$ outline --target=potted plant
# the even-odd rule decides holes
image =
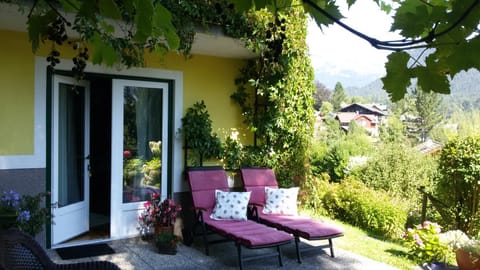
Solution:
[[[175,222],[176,217],[179,211],[181,211],[181,206],[175,204],[173,200],[168,198],[162,201],[159,193],[153,192],[151,195],[151,199],[145,202],[143,210],[138,217],[139,225],[138,229],[139,229],[141,238],[145,240],[150,239],[154,236],[166,231],[173,232],[173,226]]]
[[[177,253],[177,249],[176,248],[178,240],[177,236],[172,232],[174,231],[162,231],[156,235],[155,242],[155,244],[157,248],[159,253],[164,254],[168,254],[173,255]]]
[[[222,154],[222,146],[219,138],[217,134],[212,132],[212,121],[203,100],[199,102],[196,102],[192,107],[188,108],[185,115],[182,119],[182,127],[179,131],[185,141],[185,152],[191,151],[194,156],[186,159],[190,160],[193,166],[202,166],[204,159],[213,158],[221,158]]]
[[[240,185],[240,182],[237,176],[238,170],[241,166],[243,158],[243,145],[239,142],[238,137],[239,132],[235,131],[229,136],[225,140],[223,147],[223,155],[222,160],[225,169],[229,178],[229,187],[236,187]]]
[[[403,238],[405,244],[409,249],[408,253],[412,259],[423,265],[430,265],[430,269],[440,270],[447,269],[445,261],[450,250],[447,242],[442,239],[440,235],[441,231],[441,227],[436,223],[426,221],[412,228],[408,228],[406,232],[404,233]]]
[[[41,205],[48,193],[39,193],[35,195],[25,195],[21,196],[15,191],[12,190],[8,191],[3,191],[0,196],[0,229],[7,229],[11,227],[16,227],[32,236],[34,236],[43,230],[43,225],[51,220],[51,216],[50,209],[46,208]]]

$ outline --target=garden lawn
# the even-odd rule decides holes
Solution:
[[[412,270],[416,265],[415,263],[407,258],[407,248],[403,246],[399,243],[395,243],[370,236],[369,234],[362,230],[347,224],[335,221],[345,229],[344,237],[341,237],[334,240],[334,246],[369,258],[405,270]]]

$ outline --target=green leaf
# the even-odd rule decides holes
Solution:
[[[321,12],[317,10],[314,6],[312,6],[309,4],[304,3],[304,9],[312,16],[319,27],[322,28],[322,26],[327,26],[333,24],[333,21],[327,17]],[[316,0],[316,6],[329,14],[334,18],[338,20],[339,20],[343,17],[339,10],[338,6],[336,6],[334,1],[320,1]]]
[[[402,35],[406,37],[416,37],[423,36],[428,33],[431,28],[433,24],[430,20],[429,10],[432,9],[422,1],[414,0],[405,0],[402,4],[396,11],[394,17],[394,21],[392,25],[391,30],[399,30]]]
[[[445,94],[450,94],[450,85],[447,76],[434,67],[430,66],[424,67],[420,66],[415,68],[415,73],[418,79],[417,83],[421,88],[424,92],[431,92],[429,91]]]
[[[161,4],[157,4],[155,8],[155,13],[154,11],[152,23],[154,24],[152,33],[155,37],[159,37],[163,36],[166,40],[168,45],[172,50],[176,50],[180,45],[180,39],[177,34],[176,29],[172,22],[172,17],[170,12]]]
[[[154,11],[152,2],[149,0],[136,0],[136,9],[135,22],[137,30],[133,39],[139,42],[143,42],[151,35],[152,31],[152,23],[151,19],[153,15]]]
[[[386,76],[381,79],[384,85],[385,89],[389,95],[392,101],[397,101],[403,98],[406,92],[407,92],[407,88],[410,84],[410,80],[413,76],[411,71],[407,65],[410,58],[409,54],[405,52],[393,52],[388,57],[388,61],[385,66],[387,72]]]
[[[462,42],[461,44],[457,45],[455,49],[450,56],[447,57],[447,62],[450,68],[450,72],[452,76],[453,76],[462,70],[467,70],[473,67],[480,70],[480,36],[476,36],[476,37],[472,39],[467,42]]]
[[[74,0],[59,0],[60,3],[63,7],[66,12],[77,12],[80,8],[81,4],[80,1]]]
[[[48,25],[56,19],[57,15],[52,9],[43,15],[32,15],[28,18],[27,22],[27,26],[29,38],[32,46],[32,51],[35,53],[39,47],[40,43],[44,38],[47,34],[48,30]]]
[[[107,43],[102,38],[98,33],[95,33],[90,41],[92,42],[93,46],[95,49],[93,55],[92,62],[95,64],[106,64],[107,66],[111,66],[117,62],[117,55],[114,48]]]
[[[253,6],[253,2],[250,0],[228,0],[227,2],[231,3],[233,4],[235,9],[238,13],[242,13],[247,11],[251,9]]]
[[[103,17],[115,19],[121,19],[121,16],[119,8],[113,0],[99,0],[99,3],[98,1],[100,15],[104,16]]]

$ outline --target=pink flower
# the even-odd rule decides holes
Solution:
[[[128,150],[124,150],[123,153],[123,158],[127,159],[132,157],[132,155],[130,151]]]

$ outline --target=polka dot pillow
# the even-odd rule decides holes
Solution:
[[[286,189],[282,188],[273,188],[265,187],[266,203],[262,213],[269,214],[297,215],[297,197],[299,189],[298,187],[294,187]]]
[[[251,192],[225,192],[220,190],[216,190],[215,193],[216,199],[216,203],[211,215],[209,216],[213,219],[220,220],[247,220],[247,208],[249,201]]]

